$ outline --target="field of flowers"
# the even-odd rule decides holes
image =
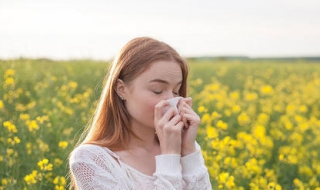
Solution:
[[[320,189],[320,137],[320,106],[320,63],[303,62],[249,61],[221,61],[190,61],[189,95],[193,97],[193,105],[202,118],[198,139],[203,149],[203,154],[210,173],[213,189],[246,189],[307,190]],[[67,61],[31,60],[19,59],[21,60],[0,61],[0,189],[66,189],[68,184],[68,156],[92,114],[95,102],[99,97],[104,76],[108,67],[107,62],[85,61]]]

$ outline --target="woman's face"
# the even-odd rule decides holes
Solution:
[[[150,127],[154,128],[154,107],[159,101],[168,99],[179,96],[179,91],[182,81],[182,71],[179,64],[172,60],[168,61],[160,60],[161,61],[156,61],[150,65],[151,66],[141,74],[137,76],[134,80],[125,85],[125,104],[128,111],[132,119],[132,126],[138,125],[139,126]]]

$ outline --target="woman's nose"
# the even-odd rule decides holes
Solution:
[[[176,96],[172,91],[171,93],[167,93],[165,98],[166,100],[176,97]]]

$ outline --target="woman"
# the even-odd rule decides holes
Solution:
[[[132,40],[125,45],[111,65],[102,94],[91,124],[85,139],[70,155],[70,166],[72,181],[76,189],[197,189],[211,189],[210,179],[199,146],[196,142],[196,136],[200,121],[199,117],[191,108],[191,98],[186,98],[188,68],[187,64],[172,47],[164,43],[148,37],[141,37]],[[181,96],[176,110],[172,107],[168,108],[170,99]]]

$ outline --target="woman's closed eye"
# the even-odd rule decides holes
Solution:
[[[161,91],[152,91],[156,94],[161,94],[163,92]]]
[[[153,91],[154,93],[158,95],[162,93],[164,91]],[[172,93],[177,96],[179,96],[179,92],[175,92],[173,91]]]

